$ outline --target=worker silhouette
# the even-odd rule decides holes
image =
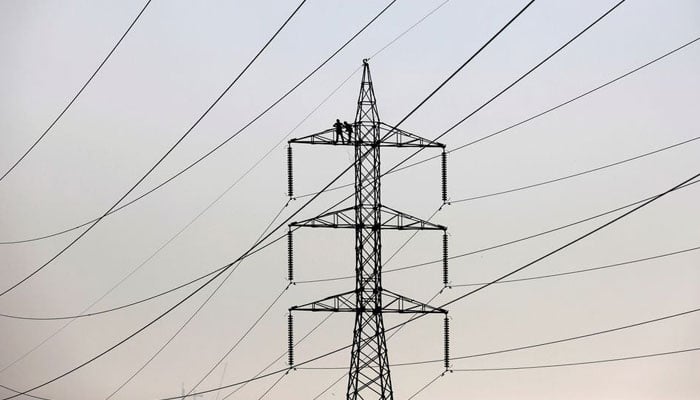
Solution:
[[[348,140],[348,142],[352,141],[352,137],[353,129],[351,124],[349,124],[346,120],[345,122],[344,120],[343,125],[347,134]]]
[[[336,119],[336,122],[332,125],[335,129],[336,139],[336,141],[340,141],[342,144],[344,141],[343,134],[342,129],[343,131],[343,124],[338,120],[340,119]]]

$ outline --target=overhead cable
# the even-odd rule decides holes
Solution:
[[[631,356],[615,358],[586,361],[573,362],[556,364],[546,364],[508,367],[486,368],[475,368],[453,369],[452,372],[475,372],[498,371],[507,371],[518,370],[537,369],[561,367],[565,367],[586,365],[606,363],[624,361],[663,356],[699,351],[700,347],[696,347],[679,350]]]
[[[20,157],[0,178],[0,182],[17,167],[24,159],[38,144],[58,122],[73,104],[103,67],[139,19],[150,4],[152,0],[148,0],[124,32],[92,74],[53,121],[49,125],[44,131],[30,146]]]
[[[156,163],[152,165],[140,179],[134,184],[105,212],[93,222],[82,232],[46,262],[24,277],[0,293],[0,297],[8,293],[25,282],[43,269],[69,249],[90,231],[105,217],[113,210],[155,170],[170,154],[194,129],[208,114],[219,102],[258,58],[296,14],[307,0],[302,0],[299,4],[284,22],[258,52],[249,62],[230,84],[224,89],[214,101],[196,120],[176,142],[160,157]]]
[[[222,142],[183,169],[157,185],[140,195],[118,207],[113,208],[107,213],[100,217],[91,220],[79,225],[51,234],[31,239],[16,241],[12,243],[18,243],[48,238],[72,231],[100,220],[106,216],[117,212],[149,195],[164,186],[184,173],[217,151],[240,134],[275,107],[315,74],[363,32],[373,23],[398,0],[392,0],[376,15],[340,47],[300,81],[291,88],[264,110],[238,130]]]

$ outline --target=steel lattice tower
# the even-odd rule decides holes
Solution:
[[[368,62],[363,59],[363,74],[352,133],[347,133],[347,138],[332,129],[289,141],[290,145],[288,149],[289,195],[292,196],[291,143],[298,143],[354,146],[355,162],[354,166],[355,180],[354,207],[329,212],[307,220],[291,223],[289,234],[289,281],[293,280],[292,231],[298,227],[329,228],[346,228],[355,230],[355,290],[327,297],[321,300],[290,308],[289,323],[289,346],[290,364],[293,365],[292,311],[322,311],[355,313],[352,349],[347,390],[347,400],[393,399],[393,394],[383,318],[383,313],[437,313],[448,314],[446,310],[435,308],[387,290],[382,285],[381,231],[386,229],[405,230],[437,230],[446,232],[446,227],[430,223],[392,209],[383,205],[381,199],[380,148],[385,147],[433,147],[443,149],[443,202],[446,196],[445,187],[446,183],[444,145],[420,137],[381,122],[379,116]],[[443,281],[447,286],[446,251],[446,239],[445,235]],[[445,363],[447,367],[447,337],[445,347]]]

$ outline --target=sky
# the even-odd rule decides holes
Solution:
[[[381,120],[396,124],[524,6],[524,1],[398,0],[361,35],[277,106],[205,160],[160,189],[105,219],[41,272],[0,298],[0,314],[35,317],[67,316],[93,311],[116,307],[160,293],[230,263],[248,249],[270,224],[282,222],[309,198],[286,198],[286,140],[328,129],[335,119],[353,120],[364,58],[369,58]],[[152,2],[87,88],[35,149],[0,184],[0,243],[46,236],[83,223],[103,214],[188,130],[297,6],[297,1],[157,1]],[[286,309],[353,288],[351,279],[291,285],[286,281],[287,249],[282,240],[243,261],[195,317],[135,378],[113,393],[174,335],[223,280],[216,280],[135,337],[87,366],[31,393],[53,399],[159,399],[190,390],[234,344],[243,340],[197,389],[204,390],[250,378],[287,350]],[[700,41],[582,99],[447,156],[449,201],[484,195],[574,174],[699,137],[696,120],[700,94]],[[449,306],[453,357],[553,341],[700,308],[700,252],[690,251],[659,259],[552,278],[497,284]],[[384,205],[449,226],[450,255],[465,254],[543,232],[656,195],[700,172],[700,139],[601,171],[519,191],[441,206],[439,160],[388,175],[381,184]],[[0,2],[0,170],[4,173],[52,122],[101,62],[144,5],[145,1],[7,1]],[[452,149],[527,119],[636,68],[700,36],[700,3],[693,1],[629,0],[541,67],[440,140]],[[445,373],[441,362],[391,368],[395,399],[406,399],[428,384],[415,398],[548,399],[693,399],[700,393],[700,351],[644,359],[548,369]],[[388,1],[307,1],[248,71],[166,159],[127,197],[133,200],[190,164],[240,129],[314,69],[382,9]],[[536,1],[503,33],[402,125],[402,129],[433,139],[488,100],[613,6],[615,1]],[[195,290],[193,285],[132,307],[78,320],[36,321],[0,317],[0,385],[27,389],[70,370],[130,335]],[[699,186],[693,185],[673,193],[512,277],[524,278],[620,263],[700,246]],[[700,347],[700,315],[695,313],[639,327],[535,349],[452,361],[453,370],[527,366],[601,360]],[[450,288],[443,289],[440,263],[385,273],[384,287],[412,298],[442,304],[470,290],[456,285],[489,281],[527,263],[616,217],[620,211],[561,230],[450,260]],[[287,374],[254,381],[229,399],[343,399],[349,350],[314,362]],[[314,229],[295,232],[295,274],[298,281],[348,276],[354,272],[353,233]],[[350,148],[294,146],[295,191],[298,196],[319,190],[353,161]],[[55,255],[80,233],[73,231],[45,239],[0,246],[0,289],[6,289]],[[407,325],[387,342],[391,363],[442,359],[442,320],[429,315]],[[440,259],[442,240],[438,232],[421,232],[402,249],[411,232],[383,233],[384,270]],[[353,315],[336,313],[295,348],[295,359],[300,362],[351,343]],[[302,210],[295,220],[311,218],[352,192],[347,188],[326,193]],[[296,338],[300,338],[328,316],[317,313],[295,314]],[[411,153],[388,148],[381,154],[384,171]],[[387,315],[387,327],[407,320],[405,316]],[[203,399],[222,399],[233,390],[205,394]],[[270,309],[249,334],[244,334],[273,301]],[[286,368],[284,356],[272,369]],[[415,159],[437,155],[428,149]]]

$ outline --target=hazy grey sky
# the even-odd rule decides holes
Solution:
[[[92,83],[38,147],[0,185],[0,242],[52,234],[98,216],[117,200],[185,131],[251,58],[298,3],[294,1],[156,1],[152,3]],[[249,247],[286,201],[286,153],[282,146],[161,251],[150,257],[280,140],[370,56],[444,1],[399,0],[376,23],[286,100],[211,157],[156,193],[108,218],[42,272],[0,299],[0,313],[28,316],[56,316],[78,314],[143,262],[147,263],[92,309],[99,310],[134,301],[180,284],[230,262]],[[449,156],[449,194],[452,200],[508,189],[586,170],[699,136],[697,119],[700,100],[700,43],[561,109]],[[657,260],[556,278],[497,285],[451,306],[453,356],[532,344],[606,329],[700,307],[700,255],[695,251]],[[0,2],[0,171],[4,172],[46,128],[101,61],[143,5],[144,1],[4,1]],[[522,120],[599,85],[700,36],[700,2],[629,0],[560,54],[442,140],[451,149]],[[464,253],[541,232],[651,196],[700,171],[700,140],[617,167],[543,187],[447,206],[434,219],[450,228],[450,253]],[[308,1],[263,55],[172,155],[128,198],[134,198],[175,173],[232,134],[313,69],[379,11],[388,1]],[[461,399],[696,399],[700,390],[700,354],[693,353],[589,366],[506,372],[456,372],[439,379],[416,398]],[[281,242],[243,262],[205,308],[150,365],[112,398],[153,399],[180,394],[181,386],[192,387],[286,286],[286,246]],[[397,122],[520,9],[525,1],[451,1],[370,61],[382,121]],[[613,5],[614,1],[538,1],[402,127],[429,138],[435,137],[534,65]],[[70,369],[124,338],[186,295],[185,289],[142,305],[75,322],[25,356],[66,322],[0,319],[0,384],[24,390]],[[598,266],[700,246],[699,189],[696,185],[676,192],[602,232],[515,276],[526,277]],[[577,362],[700,347],[700,316],[695,314],[641,327],[543,348],[453,362],[454,368],[482,368]],[[34,393],[57,400],[106,399],[170,337],[216,286],[211,285],[149,329],[100,360]],[[261,322],[199,389],[249,378],[286,350],[286,308],[352,288],[352,280],[291,286]],[[484,282],[523,264],[604,222],[611,215],[531,240],[451,261],[452,284]],[[346,231],[306,230],[295,235],[296,275],[301,280],[350,275],[353,271],[353,233]],[[384,179],[383,203],[425,219],[440,206],[438,162],[429,162]],[[0,246],[0,289],[5,289],[46,261],[78,234],[73,232],[45,240]],[[298,194],[316,191],[352,161],[347,148],[295,147],[295,186]],[[408,326],[388,342],[391,363],[442,358],[442,320],[428,316]],[[357,73],[295,131],[292,138],[327,129],[336,118],[352,120],[361,76]],[[266,399],[311,399],[344,373],[340,370],[297,370],[284,377]],[[299,362],[349,343],[352,337],[352,315],[335,315],[296,349]],[[440,264],[385,275],[386,288],[426,301],[441,289]],[[396,399],[405,399],[442,371],[441,363],[391,369]],[[422,232],[385,267],[399,267],[440,258],[440,234]],[[345,189],[324,195],[297,218],[309,218],[349,193]],[[231,398],[256,399],[275,381],[274,376],[249,385]],[[297,338],[315,326],[325,315],[297,314]],[[408,233],[384,233],[384,259],[408,238]],[[347,366],[348,350],[311,366]],[[382,153],[387,168],[409,153],[399,149]],[[321,399],[344,398],[345,378]],[[436,299],[439,304],[469,290],[455,287]],[[303,203],[297,199],[284,210],[284,218]],[[387,326],[404,320],[389,316]]]

